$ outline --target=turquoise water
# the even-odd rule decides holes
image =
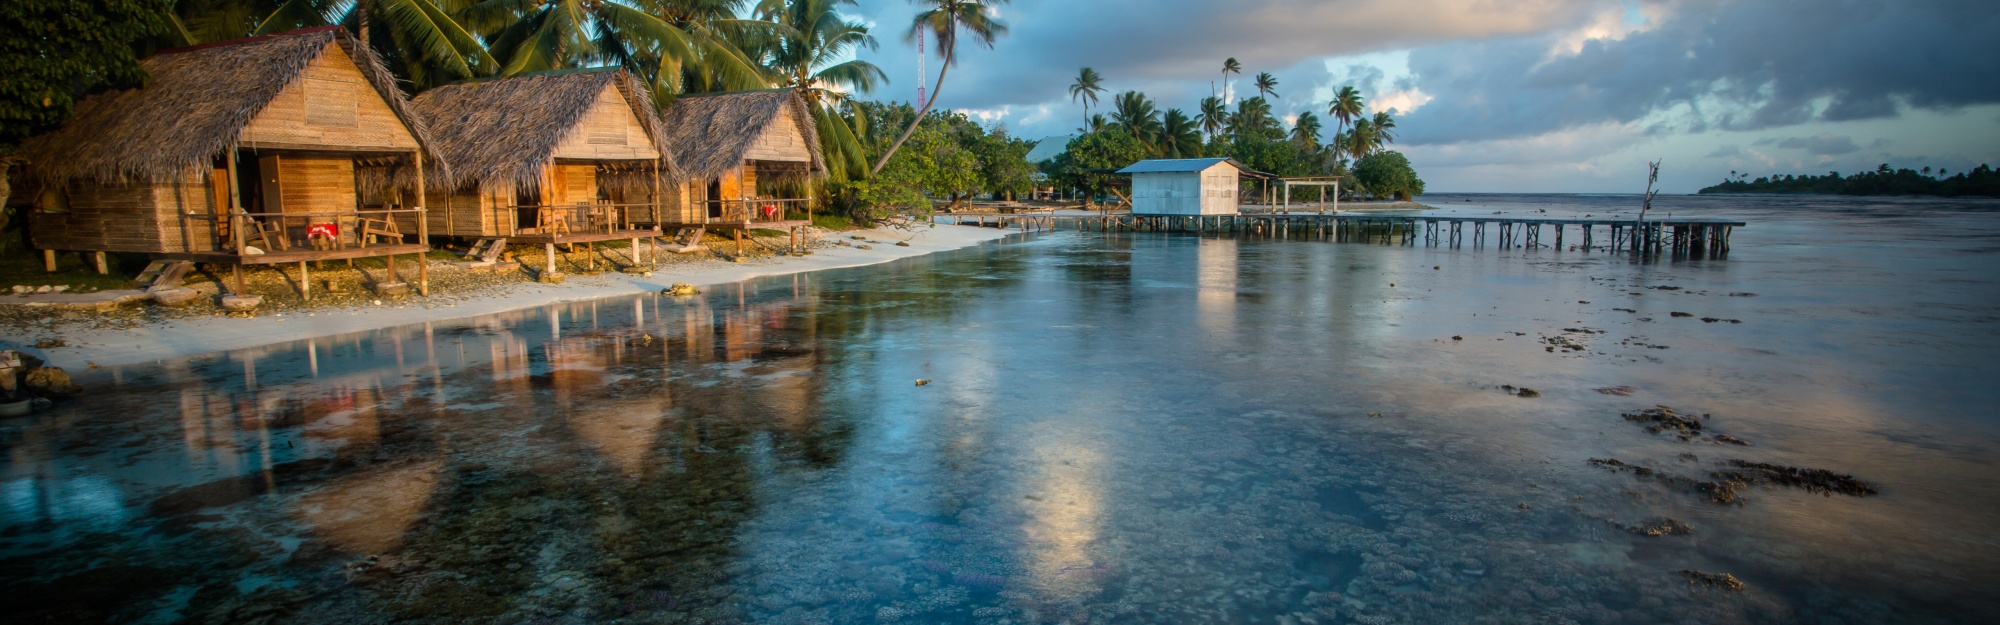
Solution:
[[[1644,263],[1610,254],[1062,232],[866,268],[755,280],[687,298],[625,297],[82,373],[91,394],[42,417],[2,422],[7,463],[0,475],[0,610],[29,622],[964,623],[1768,623],[1968,622],[2000,616],[1987,588],[2000,577],[1992,520],[2000,507],[1994,349],[2000,346],[2000,203],[1989,201],[1725,198],[1664,198],[1662,209],[1746,219],[1730,259]],[[1876,485],[1875,496],[1825,495],[1767,482],[1744,484],[1739,503],[1717,504],[1693,484],[1734,469],[1731,459],[1832,470]],[[1624,215],[1631,197],[1429,196],[1444,214]],[[1658,405],[1708,417],[1702,435],[1684,441],[1619,417]],[[1664,517],[1692,529],[1658,537],[1628,531]],[[1736,577],[1742,590],[1690,583],[1687,570]],[[1614,458],[1653,473],[1609,472],[1589,460]]]

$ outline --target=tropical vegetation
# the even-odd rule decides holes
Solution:
[[[1223,62],[1219,94],[1200,99],[1191,115],[1179,108],[1165,107],[1141,91],[1123,91],[1112,97],[1110,116],[1090,114],[1088,107],[1097,102],[1095,94],[1106,90],[1104,77],[1090,67],[1083,68],[1070,88],[1072,99],[1085,105],[1085,122],[1062,155],[1041,165],[1044,172],[1057,188],[1081,191],[1086,198],[1104,197],[1114,177],[1108,172],[1145,158],[1225,157],[1235,159],[1251,169],[1283,177],[1348,176],[1341,192],[1352,197],[1409,198],[1423,193],[1423,184],[1404,155],[1387,149],[1397,139],[1397,121],[1392,110],[1368,111],[1363,94],[1353,86],[1339,87],[1325,109],[1326,122],[1313,109],[1285,115],[1277,109],[1279,80],[1269,72],[1258,72],[1251,81],[1255,94],[1229,103],[1230,77],[1242,74],[1244,66],[1233,57]],[[1295,188],[1299,200],[1319,196],[1319,188]],[[1327,123],[1335,125],[1329,137]]]
[[[1816,194],[1874,196],[1888,195],[1969,196],[2000,197],[2000,174],[1987,164],[1982,164],[1970,170],[1952,174],[1941,168],[1934,170],[1927,166],[1917,170],[1906,168],[1892,168],[1884,162],[1877,169],[1844,176],[1837,172],[1830,172],[1824,176],[1806,175],[1774,175],[1750,179],[1748,173],[1730,172],[1730,176],[1719,184],[1701,189],[1700,194]]]

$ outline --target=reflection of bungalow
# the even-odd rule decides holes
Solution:
[[[668,208],[661,225],[694,229],[733,229],[739,231],[750,228],[796,229],[809,224],[810,180],[826,175],[814,120],[804,100],[789,89],[681,96],[663,115],[667,140],[680,174],[688,180],[667,190]]]
[[[151,78],[147,86],[84,98],[60,129],[24,142],[35,176],[46,185],[45,198],[30,218],[33,241],[53,266],[53,250],[95,251],[105,251],[146,253],[160,259],[234,264],[236,292],[242,292],[241,265],[303,261],[380,256],[404,254],[420,256],[427,248],[419,218],[422,203],[403,199],[398,189],[420,184],[429,138],[378,58],[337,27],[328,27],[164,51],[140,63]]]
[[[1132,214],[1189,216],[1204,215],[1233,215],[1239,212],[1238,195],[1240,176],[1269,177],[1248,169],[1232,159],[1222,158],[1198,158],[1194,159],[1154,159],[1141,161],[1116,172],[1132,176]]]
[[[447,235],[545,245],[552,253],[554,244],[649,238],[657,231],[633,224],[657,222],[657,192],[669,160],[660,146],[660,124],[646,90],[622,69],[600,68],[546,72],[444,85],[422,93],[414,101],[415,108],[430,122],[453,176],[440,176],[429,189],[430,232]],[[500,241],[482,243],[481,249],[497,253]]]

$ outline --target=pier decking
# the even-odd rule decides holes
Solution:
[[[1733,228],[1747,226],[1747,222],[1712,218],[1635,219],[1341,214],[1252,214],[1209,216],[1084,216],[963,213],[948,215],[954,223],[998,227],[1017,226],[1024,230],[1056,230],[1062,221],[1073,222],[1077,230],[1106,232],[1137,231],[1260,236],[1277,238],[1381,243],[1413,246],[1484,247],[1490,239],[1499,249],[1548,247],[1586,251],[1627,251],[1693,257],[1722,258],[1728,255]],[[1573,228],[1575,238],[1565,240]]]

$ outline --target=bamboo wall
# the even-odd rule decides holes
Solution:
[[[253,149],[293,148],[302,149],[336,149],[344,151],[415,151],[419,144],[377,91],[366,80],[351,57],[339,45],[328,45],[303,76],[286,87],[242,131],[242,147]]]
[[[68,210],[64,212],[30,212],[29,217],[33,245],[40,249],[158,253],[214,250],[211,221],[191,218],[184,230],[180,213],[184,210],[200,214],[209,214],[212,201],[206,179],[191,177],[180,184],[162,183],[72,184],[68,191]]]
[[[560,159],[599,160],[651,160],[659,158],[659,152],[647,135],[636,114],[616,86],[608,84],[599,94],[582,121],[573,128],[558,144],[553,157]]]
[[[554,175],[557,184],[550,200],[555,206],[573,206],[579,203],[595,203],[598,197],[598,189],[596,181],[596,165],[589,163],[556,163]]]
[[[352,157],[317,157],[282,155],[277,160],[280,197],[278,212],[291,213],[355,211],[359,204],[356,188],[354,161]],[[271,204],[267,199],[266,208],[270,213]]]
[[[502,219],[500,213],[513,203],[510,192],[482,192],[475,186],[468,186],[450,194],[434,191],[427,193],[426,200],[430,234],[440,236],[485,237],[510,235],[511,218]]]
[[[744,161],[759,160],[789,162],[810,162],[810,154],[804,134],[790,114],[780,114],[752,144],[743,157]]]

